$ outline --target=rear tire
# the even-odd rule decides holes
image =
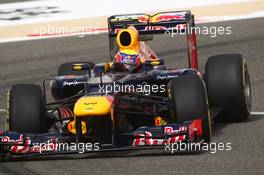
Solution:
[[[46,111],[44,106],[43,95],[40,86],[31,84],[20,84],[12,86],[8,94],[7,103],[7,120],[8,118],[7,124],[10,125],[6,128],[9,130],[24,133],[38,133],[45,132],[46,124],[47,120],[46,115]]]
[[[72,65],[75,64],[80,64],[85,63],[83,64],[88,64],[90,68],[90,70],[93,69],[93,68],[95,64],[91,62],[87,62],[82,61],[78,62],[71,62],[65,63],[60,65],[57,73],[58,76],[76,75],[78,76],[79,75],[85,75],[87,71],[85,70],[77,70],[79,71],[72,70]]]
[[[210,114],[209,110],[206,89],[203,80],[199,76],[195,75],[188,75],[180,77],[171,79],[168,85],[169,108],[171,117],[174,122],[180,123],[197,119],[202,119],[202,133],[203,133],[202,137],[205,142],[209,143],[211,139],[211,129]]]
[[[213,56],[208,58],[206,65],[206,80],[208,93],[209,103],[212,107],[222,108],[223,112],[216,119],[217,121],[232,122],[239,122],[247,120],[249,117],[251,109],[251,89],[250,78],[248,68],[245,59],[242,58],[242,55],[238,54],[225,54],[223,55],[219,55]]]

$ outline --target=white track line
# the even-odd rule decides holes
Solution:
[[[251,112],[251,115],[264,115],[264,112]]]
[[[0,109],[0,112],[6,112],[6,109]]]
[[[251,115],[258,115],[262,116],[263,115],[264,117],[264,112],[251,112]],[[0,113],[2,113],[6,112],[6,109],[0,109]]]

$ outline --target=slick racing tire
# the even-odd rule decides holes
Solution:
[[[43,95],[40,86],[32,84],[16,84],[18,85],[13,85],[8,94],[7,99],[7,125],[10,125],[6,129],[22,133],[40,133],[45,132],[46,122],[47,122],[46,111],[44,106]]]
[[[95,64],[91,62],[87,62],[82,61],[78,62],[71,62],[65,63],[60,65],[57,73],[57,76],[61,76],[74,75],[85,75],[87,71],[88,70],[72,70],[72,65],[75,64],[80,64],[84,63],[89,65],[91,71],[91,68],[92,70]]]
[[[222,55],[218,55],[214,56],[208,58],[206,65],[206,80],[208,93],[209,103],[212,107],[222,108],[223,110],[219,117],[216,117],[216,121],[231,122],[239,122],[247,120],[249,117],[251,109],[251,90],[250,77],[247,65],[245,59],[242,58],[242,55],[238,54],[226,54]]]
[[[208,104],[206,89],[204,82],[200,76],[196,75],[187,75],[171,79],[168,85],[169,112],[172,120],[177,123],[182,123],[186,121],[191,121],[197,119],[202,119],[202,137],[206,143],[209,143],[211,139],[211,125],[210,114]]]

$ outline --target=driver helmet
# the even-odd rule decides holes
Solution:
[[[125,72],[134,72],[139,69],[141,63],[140,59],[139,54],[133,53],[134,54],[129,53],[125,53],[120,51],[115,55],[114,59],[114,63],[118,63],[115,65],[118,65],[117,69],[120,71]]]

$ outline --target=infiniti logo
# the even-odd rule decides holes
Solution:
[[[98,103],[96,102],[87,102],[83,104],[87,105],[94,105]]]

